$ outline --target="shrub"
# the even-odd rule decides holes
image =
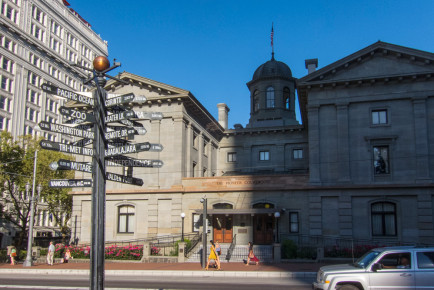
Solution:
[[[282,242],[282,258],[285,259],[292,259],[297,258],[297,246],[294,241],[290,240],[286,240]]]

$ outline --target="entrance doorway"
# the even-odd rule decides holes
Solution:
[[[218,241],[221,243],[232,243],[233,235],[233,220],[232,215],[213,215],[213,237],[214,241]]]
[[[263,245],[268,244],[272,244],[273,242],[273,229],[274,217],[267,214],[258,214],[253,217],[253,239],[254,244],[261,244]]]

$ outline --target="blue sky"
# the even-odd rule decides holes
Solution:
[[[91,24],[95,32],[108,41],[109,59],[116,58],[123,66],[112,73],[126,71],[190,91],[217,120],[217,103],[226,103],[229,107],[229,128],[238,123],[244,126],[248,123],[250,112],[249,106],[250,98],[246,83],[250,81],[256,68],[271,58],[270,33],[273,22],[275,59],[287,64],[291,69],[294,77],[301,78],[307,74],[304,63],[304,59],[319,58],[319,69],[379,40],[434,53],[434,0],[427,0],[325,1],[273,1],[243,0],[221,1],[137,0],[68,0],[72,8]]]

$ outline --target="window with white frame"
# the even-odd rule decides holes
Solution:
[[[45,24],[45,14],[41,9],[34,5],[33,4],[32,14],[33,18],[39,22],[39,23],[44,24]]]
[[[35,86],[39,87],[41,80],[41,78],[36,74],[32,72],[29,72],[28,79],[29,79],[29,83]]]
[[[303,157],[303,149],[293,149],[293,158],[296,159],[302,159]]]
[[[5,121],[4,123],[5,118],[2,116],[0,116],[0,130],[3,130],[4,129],[4,125]]]
[[[18,12],[16,8],[11,5],[10,5],[4,1],[3,2],[1,8],[1,13],[9,19],[16,24],[18,24]]]
[[[37,25],[36,24],[32,24],[31,27],[31,33],[33,36],[41,41],[45,40],[44,39],[45,31]]]
[[[39,104],[39,93],[36,92],[30,89],[28,91],[28,101],[35,104]]]
[[[9,111],[9,101],[7,97],[0,95],[0,109],[2,109],[8,111]]]
[[[50,41],[51,44],[51,48],[57,52],[57,53],[61,53],[62,49],[62,45],[57,39],[52,37]]]
[[[135,207],[130,205],[126,205],[122,206],[118,206],[118,233],[134,233],[135,223]]]
[[[381,125],[388,124],[387,110],[385,109],[380,109],[378,110],[372,110],[371,113],[372,121],[372,125]]]
[[[228,152],[227,155],[227,162],[236,162],[237,160],[237,153],[235,152]]]
[[[51,21],[51,32],[60,37],[61,37],[62,31],[62,27],[56,22],[55,21]]]
[[[16,53],[16,46],[15,42],[8,38],[2,35],[0,35],[0,41],[1,46],[2,46],[8,50],[12,52]]]
[[[1,65],[2,69],[11,73],[13,73],[13,65],[14,65],[13,61],[10,60],[3,56],[1,59]]]
[[[284,106],[286,110],[290,110],[291,109],[290,104],[290,89],[286,87],[285,87],[283,91],[283,94]]]
[[[268,151],[260,151],[259,154],[259,160],[262,161],[269,161],[270,159],[270,152]]]
[[[0,81],[0,87],[1,89],[6,91],[12,93],[12,80],[9,78],[3,75],[0,75],[1,80]]]

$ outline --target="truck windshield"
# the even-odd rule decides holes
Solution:
[[[370,251],[366,253],[355,262],[354,265],[355,267],[364,268],[365,268],[381,253],[377,251]]]

